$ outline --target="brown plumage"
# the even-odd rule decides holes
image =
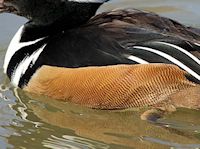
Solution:
[[[143,11],[135,9],[117,9],[109,12],[105,12],[95,16],[91,19],[89,21],[86,25],[97,25],[103,29],[121,33],[122,35],[127,34],[132,34],[127,31],[127,30],[131,31],[131,29],[139,29],[137,30],[138,34],[141,31],[148,33],[148,32],[157,33],[158,33],[157,38],[158,39],[164,36],[167,38],[167,36],[175,36],[176,38],[180,38],[187,41],[187,40],[191,42],[197,42],[197,44],[200,40],[200,30],[196,28],[188,27],[183,25],[178,22],[168,18],[162,17],[154,13],[148,12]],[[156,37],[152,36],[153,37],[146,37],[146,38],[150,38],[155,41]],[[143,35],[143,39],[145,42],[145,37]],[[137,38],[133,38],[132,36],[132,39],[139,39],[139,37]]]
[[[162,64],[153,64],[151,65],[119,65],[109,66],[95,67],[73,68],[63,68],[47,66],[44,66],[37,71],[24,89],[29,92],[32,92],[38,94],[42,94],[53,98],[58,99],[65,101],[69,101],[74,103],[83,105],[94,108],[105,109],[122,109],[132,107],[139,107],[144,106],[153,105],[165,100],[170,95],[180,90],[195,86],[195,84],[187,80],[185,76],[186,72],[183,71],[176,66],[172,65]]]

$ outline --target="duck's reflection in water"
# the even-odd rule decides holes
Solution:
[[[54,148],[60,149],[58,148],[67,149],[71,148],[76,149],[81,149],[85,148],[90,149],[108,149],[109,147],[109,145],[106,145],[106,144],[91,140],[92,139],[87,139],[75,136],[63,135],[62,138],[59,138],[55,136],[51,135],[51,137],[46,140],[45,139],[42,143],[44,147],[51,148],[56,149]]]
[[[50,135],[42,141],[43,146],[53,148],[108,148],[114,145],[121,146],[124,148],[148,148],[159,149],[164,147],[168,148],[169,146],[176,147],[200,147],[200,140],[196,136],[200,130],[200,127],[193,127],[192,131],[190,125],[179,125],[175,122],[179,122],[184,119],[188,121],[195,124],[200,124],[199,115],[199,111],[186,110],[184,109],[180,112],[176,112],[168,116],[173,118],[175,123],[168,123],[168,121],[164,119],[159,121],[157,124],[162,124],[162,126],[157,125],[140,119],[140,115],[144,110],[133,109],[124,111],[107,111],[91,109],[68,103],[58,101],[45,97],[38,96],[31,94],[18,90],[17,94],[22,101],[27,107],[29,111],[32,110],[33,114],[37,116],[40,120],[40,122],[45,123],[52,126],[56,126],[56,129],[61,129],[66,128],[72,130],[77,136],[68,135],[63,132],[63,136],[59,135]],[[176,124],[179,128],[176,129]],[[185,128],[180,127],[182,126]]]

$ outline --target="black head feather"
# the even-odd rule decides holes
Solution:
[[[14,13],[21,16],[28,18],[30,21],[34,22],[34,24],[46,26],[47,25],[59,22],[65,26],[69,27],[70,26],[74,26],[78,25],[83,24],[89,20],[96,12],[97,10],[106,0],[95,0],[97,1],[91,0],[83,0],[32,0],[0,0],[0,12],[7,12]]]

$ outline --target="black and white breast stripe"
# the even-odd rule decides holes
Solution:
[[[35,63],[42,52],[46,45],[44,42],[40,42],[44,40],[44,38],[41,38],[34,41],[24,42],[20,42],[21,37],[23,33],[24,26],[22,26],[15,35],[10,43],[5,57],[4,64],[3,69],[4,67],[4,73],[7,73],[13,85],[17,87],[19,84],[20,79],[26,72],[29,67]],[[35,46],[39,43],[41,43],[37,46]],[[34,46],[35,48],[32,47]]]

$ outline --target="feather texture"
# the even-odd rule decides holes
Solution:
[[[145,64],[141,65],[120,65],[96,67],[74,68],[62,68],[56,67],[44,66],[37,71],[24,89],[29,92],[45,95],[60,100],[72,102],[78,104],[87,106],[92,108],[105,109],[122,109],[132,107],[137,107],[154,105],[167,99],[168,96],[180,90],[188,88],[195,86],[195,84],[187,80],[185,76],[186,72],[182,71],[177,67],[173,65],[161,64]]]

